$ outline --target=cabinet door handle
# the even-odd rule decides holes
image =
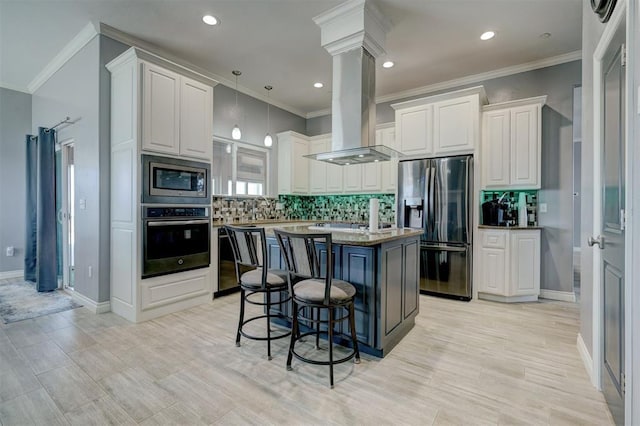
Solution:
[[[592,246],[597,245],[601,250],[605,248],[605,237],[600,235],[597,236],[599,237],[592,237],[594,236],[589,237],[587,242],[590,247],[594,247]]]

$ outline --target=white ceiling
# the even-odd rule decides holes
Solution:
[[[273,86],[270,97],[300,113],[308,113],[330,107],[331,75],[331,57],[320,45],[320,29],[312,22],[313,17],[344,1],[338,0],[0,0],[0,86],[26,91],[28,85],[67,43],[90,22],[101,22],[158,46],[170,53],[232,82],[232,69],[242,70],[239,85],[262,95],[265,83]],[[392,27],[387,36],[386,56],[377,60],[377,96],[386,96],[411,89],[575,52],[581,49],[582,0],[374,0],[382,12],[391,19]],[[222,20],[220,25],[213,27],[202,24],[201,17],[209,12]],[[496,31],[498,35],[491,41],[481,42],[478,35],[489,29]],[[395,61],[397,65],[388,71],[380,65],[386,58]],[[311,85],[318,80],[325,83],[324,89],[316,89]],[[546,32],[552,34],[548,39],[539,36]]]

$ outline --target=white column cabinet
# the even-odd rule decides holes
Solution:
[[[541,185],[541,110],[546,100],[546,96],[485,106],[483,116],[483,131],[481,157],[482,165],[481,185],[483,189],[539,189]]]
[[[209,267],[167,275],[142,279],[143,248],[142,243],[143,223],[141,217],[142,168],[141,155],[147,151],[183,157],[194,157],[211,162],[211,131],[214,82],[203,78],[202,82],[196,81],[198,75],[186,69],[178,69],[168,62],[135,48],[131,48],[106,65],[111,74],[110,145],[110,308],[114,313],[134,322],[143,321],[212,301],[212,278]]]
[[[212,131],[213,87],[207,85],[152,63],[141,61],[142,67],[142,149],[146,151],[185,156],[211,161],[212,149]]]
[[[537,300],[540,292],[540,229],[517,228],[507,229],[497,229],[481,229],[479,233],[481,245],[479,252],[480,256],[480,275],[478,284],[478,298],[507,302],[524,302]]]

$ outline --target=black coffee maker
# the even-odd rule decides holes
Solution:
[[[507,205],[502,203],[503,196],[496,200],[496,199],[491,200],[487,201],[482,204],[482,224],[490,226],[504,226],[508,219],[509,211]]]

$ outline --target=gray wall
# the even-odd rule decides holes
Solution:
[[[582,69],[582,150],[582,165],[588,165],[593,164],[593,69],[592,58],[596,47],[604,30],[605,26],[598,21],[597,16],[593,13],[589,2],[583,2],[582,54],[583,60]],[[588,350],[592,354],[592,327],[593,279],[592,266],[593,262],[592,249],[585,244],[593,229],[593,213],[592,209],[594,189],[593,173],[582,173],[581,196],[582,207],[581,212],[581,295],[580,300],[581,310],[580,333]]]
[[[22,270],[24,265],[25,223],[25,135],[31,132],[31,118],[32,98],[30,94],[14,91],[0,87],[0,251],[0,272]],[[15,252],[14,257],[5,257],[5,251],[7,246],[14,246]]]
[[[93,301],[100,302],[109,300],[109,96],[109,76],[102,66],[127,48],[123,45],[103,36],[96,36],[33,94],[32,117],[32,129],[42,126],[51,126],[67,116],[80,120],[72,125],[61,128],[58,134],[58,140],[73,138],[75,142],[76,209],[75,226],[75,290]],[[82,211],[79,206],[81,198],[86,201],[86,208]],[[93,271],[89,278],[89,266]]]
[[[542,235],[541,284],[542,288],[569,292],[573,291],[572,259],[573,205],[573,182],[572,167],[573,137],[572,132],[573,90],[574,86],[581,83],[581,60],[489,80],[464,86],[431,93],[429,95],[447,92],[468,87],[483,85],[486,91],[489,103],[495,103],[543,95],[547,95],[547,103],[543,109],[542,126],[542,189],[539,193],[539,202],[548,203],[548,213],[539,214],[539,223],[544,229]],[[390,104],[426,96],[422,95],[379,104],[376,109],[377,123],[395,122],[395,113]],[[309,119],[307,123],[307,131],[309,135],[331,132],[331,124],[330,115]]]
[[[213,128],[214,135],[225,138],[231,139],[231,131],[234,125],[238,124],[242,132],[241,142],[264,147],[263,141],[267,130],[267,106],[264,102],[241,93],[238,94],[238,109],[235,108],[235,90],[219,83],[214,89]],[[278,146],[276,134],[283,131],[292,130],[306,135],[306,120],[301,117],[271,105],[270,110],[270,132],[273,138],[274,142],[270,150],[270,167],[271,173],[269,185],[269,195],[277,196],[277,152]]]

